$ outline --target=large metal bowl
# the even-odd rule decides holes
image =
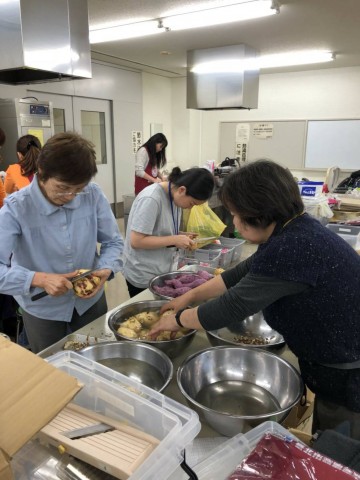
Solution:
[[[194,276],[194,278],[202,278],[194,272],[178,271],[170,272],[156,276],[150,280],[149,285],[149,289],[155,298],[164,299],[169,301],[174,299],[174,297],[163,295],[156,291],[153,287],[165,287],[165,280],[172,280],[182,275],[188,275],[190,274]]]
[[[285,341],[282,335],[270,327],[266,322],[261,311],[260,312],[248,317],[244,320],[226,327],[206,332],[208,338],[212,346],[227,345],[233,345],[244,346],[250,348],[261,348],[269,350],[279,350],[285,348]],[[256,342],[259,338],[259,344],[252,344],[239,341],[235,338],[240,336],[244,336]],[[260,343],[261,340],[269,343]]]
[[[164,300],[149,300],[145,301],[135,302],[118,308],[109,316],[108,321],[109,328],[112,330],[117,340],[121,340],[134,341],[149,344],[159,349],[165,353],[171,358],[178,356],[186,347],[190,345],[193,340],[197,330],[191,330],[182,337],[176,339],[163,341],[141,340],[133,339],[120,335],[117,330],[123,322],[130,317],[139,313],[148,311],[155,312],[159,312],[161,306],[168,302]]]
[[[220,346],[209,348],[194,354],[185,359],[179,368],[177,374],[177,382],[180,390],[191,407],[215,430],[224,436],[233,436],[241,432],[246,432],[264,421],[271,420],[279,423],[284,420],[291,409],[301,398],[303,391],[303,383],[301,377],[294,367],[274,353],[265,350],[231,346]]]
[[[96,344],[87,347],[77,352],[83,356],[99,363],[125,375],[157,391],[161,392],[171,381],[173,374],[173,366],[171,361],[165,353],[154,347],[140,342],[113,342],[115,341]]]

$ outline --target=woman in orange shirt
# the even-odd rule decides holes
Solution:
[[[5,183],[5,188],[6,194],[10,194],[23,188],[30,184],[37,169],[37,160],[40,152],[41,146],[39,139],[32,135],[26,135],[19,138],[16,145],[17,156],[19,161],[18,163],[10,165],[9,166],[6,172]]]

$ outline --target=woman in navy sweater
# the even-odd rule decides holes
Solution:
[[[298,358],[302,376],[306,384],[316,394],[313,430],[331,428],[345,420],[350,420],[352,437],[360,440],[360,256],[340,237],[321,225],[318,221],[305,213],[297,184],[288,170],[273,162],[266,160],[259,160],[241,168],[227,177],[220,194],[223,203],[231,212],[235,226],[243,238],[259,245],[257,252],[239,265],[167,304],[162,310],[174,308],[177,314],[167,316],[153,328],[152,333],[162,330],[178,330],[180,324],[187,328],[211,330],[226,326],[262,310],[268,324],[283,335],[288,346]],[[195,308],[183,310],[189,305],[210,300]]]

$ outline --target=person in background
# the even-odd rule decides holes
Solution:
[[[30,184],[37,170],[37,161],[41,148],[41,144],[38,138],[32,135],[26,135],[19,138],[16,145],[16,150],[18,159],[18,163],[10,165],[9,166],[6,172],[5,183],[5,190],[8,195]]]
[[[121,270],[123,241],[109,203],[98,185],[90,182],[97,171],[94,147],[90,142],[77,134],[68,132],[55,135],[46,142],[38,158],[38,171],[30,185],[7,197],[0,212],[0,292],[14,296],[21,308],[31,350],[36,353],[58,341],[73,331],[86,325],[108,311],[103,284]],[[100,284],[85,298],[76,296],[70,280],[77,275],[79,269],[96,269],[95,275],[100,278]],[[44,290],[48,295],[36,301],[30,298]]]
[[[4,198],[5,198],[6,194],[4,186],[2,177],[0,177],[0,208],[2,207]],[[4,144],[6,140],[6,136],[4,131],[0,128],[0,149]],[[1,169],[1,163],[3,162],[0,162],[0,171]],[[0,161],[2,158],[0,154],[0,156]]]
[[[168,181],[154,184],[143,190],[135,199],[130,212],[124,249],[124,259],[123,274],[126,280],[130,296],[134,296],[147,288],[150,280],[155,276],[177,269],[178,257],[178,249],[187,249],[194,243],[189,234],[182,234],[179,230],[181,218],[181,209],[187,209],[202,204],[211,197],[214,186],[214,179],[210,172],[203,168],[192,168],[183,172],[176,166],[169,176]]]
[[[156,133],[145,143],[137,150],[135,161],[135,193],[136,195],[142,191],[146,187],[153,183],[158,183],[163,180],[159,170],[165,166],[167,161],[165,152],[168,142],[164,134],[160,133]]]
[[[238,265],[165,305],[162,310],[173,308],[177,314],[164,317],[155,325],[150,334],[155,336],[159,330],[177,330],[181,327],[210,330],[218,329],[243,320],[250,315],[262,311],[268,324],[282,334],[289,348],[298,358],[301,373],[305,383],[316,395],[314,410],[313,431],[334,428],[344,421],[349,421],[352,438],[360,439],[360,257],[348,243],[305,212],[298,186],[288,170],[271,161],[261,160],[247,165],[226,177],[220,193],[222,203],[232,212],[234,225],[243,238],[259,245],[256,253]],[[188,305],[206,302],[197,307],[184,310]]]

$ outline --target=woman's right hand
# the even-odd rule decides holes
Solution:
[[[176,314],[177,310],[183,309],[189,306],[189,301],[185,298],[184,298],[186,294],[172,300],[169,302],[163,305],[160,310],[160,316],[164,313],[169,310],[174,310]]]
[[[187,235],[180,234],[174,236],[175,241],[174,243],[177,248],[184,249],[192,249],[195,244],[195,242]]]
[[[66,293],[73,288],[73,284],[70,280],[78,274],[78,270],[69,273],[59,274],[40,272],[35,272],[31,285],[31,286],[36,287],[43,288],[49,295],[56,296],[60,296]]]

